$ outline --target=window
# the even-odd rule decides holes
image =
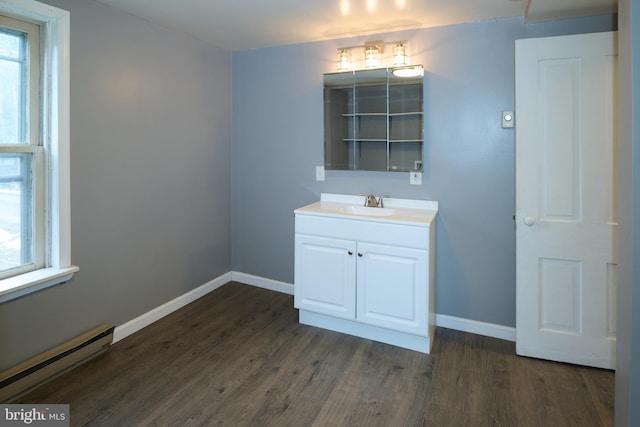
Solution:
[[[0,2],[0,303],[69,280],[77,268],[70,263],[69,167],[69,14],[65,11],[31,0],[17,0],[8,5]]]
[[[38,97],[40,77],[39,55],[39,26],[19,20],[0,16],[0,83],[0,143],[2,147],[0,157],[0,278],[12,276],[24,272],[42,268],[44,264],[44,240],[43,225],[44,213],[42,195],[43,177],[45,173],[42,167],[43,146],[40,138]]]

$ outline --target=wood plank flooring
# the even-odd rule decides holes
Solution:
[[[117,343],[105,354],[41,387],[21,399],[19,403],[70,403],[72,426],[425,426],[613,426],[614,372],[515,356],[515,343],[446,329],[438,328],[432,352],[428,355],[368,340],[298,324],[291,296],[232,282]]]

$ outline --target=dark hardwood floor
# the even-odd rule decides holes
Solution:
[[[230,283],[116,344],[105,354],[41,387],[21,399],[19,403],[70,403],[72,425],[119,426],[157,425],[162,426],[422,426],[613,426],[614,372],[515,356],[515,343],[446,329],[438,328],[432,353],[428,355],[338,333],[298,324],[292,296],[236,283]]]

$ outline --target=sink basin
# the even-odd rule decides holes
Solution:
[[[394,215],[395,210],[390,208],[384,208],[370,207],[350,205],[341,208],[340,210],[345,213],[357,215],[372,216],[382,217]]]

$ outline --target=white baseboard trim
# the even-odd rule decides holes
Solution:
[[[437,326],[496,338],[515,342],[515,328],[493,324],[441,314],[436,314],[435,322]],[[294,285],[287,283],[273,280],[241,272],[231,271],[232,280],[245,284],[293,295],[294,293]]]
[[[208,282],[203,285],[184,294],[145,313],[115,328],[113,336],[113,344],[136,332],[220,287],[231,281],[236,281],[241,283],[287,294],[294,295],[294,285],[241,272],[231,271],[220,276]],[[515,328],[493,324],[441,314],[436,314],[435,319],[436,326],[512,341],[515,341]]]
[[[179,309],[231,281],[232,274],[228,272],[208,282],[203,285],[157,307],[115,328],[113,336],[113,344],[140,330],[147,326]]]
[[[250,285],[292,295],[294,294],[294,285],[287,283],[273,280],[240,272],[232,271],[231,274],[231,280]]]
[[[477,334],[515,342],[516,338],[516,333],[515,328],[494,324],[486,323],[468,319],[460,318],[442,314],[436,314],[435,322],[436,326]]]

